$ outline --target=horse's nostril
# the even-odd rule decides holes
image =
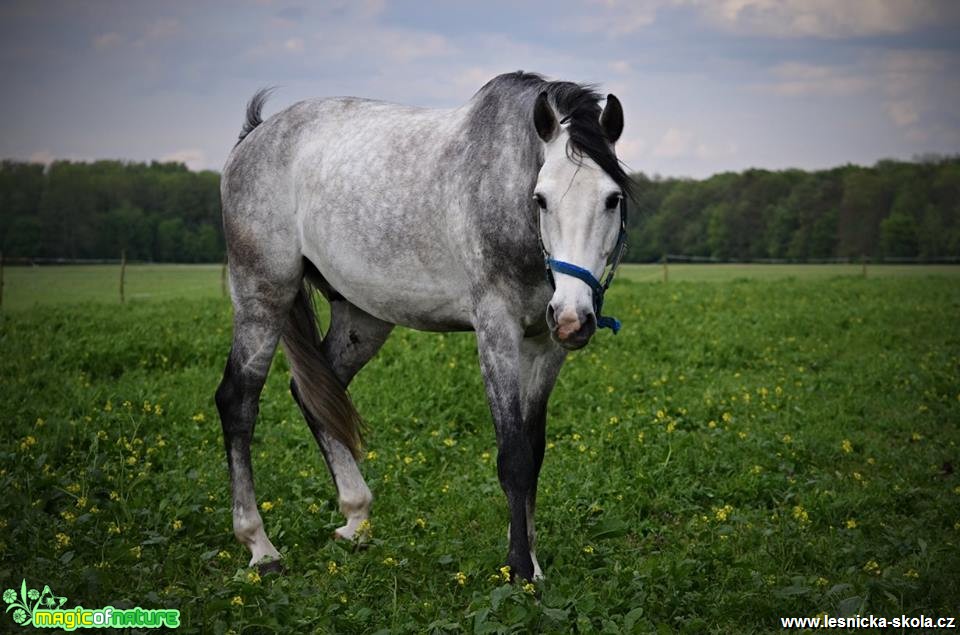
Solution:
[[[556,326],[557,322],[556,323],[555,309],[552,303],[548,305],[546,315],[547,323],[549,328],[552,329]]]
[[[581,328],[581,332],[591,334],[596,331],[597,323],[596,315],[592,312],[591,312],[586,315],[584,320],[582,322]]]

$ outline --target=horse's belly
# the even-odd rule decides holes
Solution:
[[[469,300],[466,282],[458,278],[453,268],[426,267],[404,253],[372,254],[344,239],[326,249],[312,249],[305,246],[304,255],[315,265],[329,285],[352,304],[386,322],[421,330],[434,331],[469,330],[473,328],[473,308]]]

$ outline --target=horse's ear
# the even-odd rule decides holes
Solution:
[[[621,135],[624,125],[624,117],[621,103],[616,96],[612,94],[608,94],[605,106],[600,117],[600,125],[610,143],[615,143]]]
[[[535,103],[533,115],[534,123],[539,137],[545,142],[549,142],[554,136],[558,127],[558,123],[555,115],[548,101],[547,92],[541,92],[538,96]]]

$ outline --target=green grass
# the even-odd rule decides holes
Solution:
[[[67,265],[63,266],[6,266],[4,272],[3,308],[9,310],[23,310],[39,305],[68,304],[87,302],[119,304],[121,266],[117,265]],[[221,278],[222,265],[128,265],[125,274],[125,298],[129,302],[175,299],[193,299],[222,297]]]
[[[119,303],[120,265],[66,265],[62,266],[15,267],[7,266],[4,271],[3,309],[15,311],[45,305],[86,302]],[[125,275],[125,297],[128,302],[135,302],[171,299],[223,298],[225,286],[221,284],[222,265],[128,265]],[[668,281],[729,282],[742,279],[771,280],[794,278],[800,280],[839,277],[862,277],[862,266],[857,264],[817,265],[711,264],[669,264]],[[868,277],[960,276],[960,265],[869,265]],[[628,264],[620,266],[618,278],[642,282],[663,281],[663,267],[659,264]]]
[[[253,465],[268,533],[284,554],[289,574],[257,580],[244,566],[248,555],[232,536],[226,468],[213,396],[230,344],[229,304],[220,298],[218,273],[207,271],[211,298],[76,304],[63,302],[56,310],[23,307],[0,314],[0,486],[0,586],[48,585],[72,605],[167,607],[182,610],[184,632],[651,632],[768,632],[780,630],[778,617],[829,614],[956,616],[960,599],[960,480],[955,472],[960,436],[960,288],[954,276],[925,276],[911,266],[911,276],[788,276],[782,279],[656,284],[617,280],[607,310],[625,323],[618,337],[602,331],[586,349],[571,356],[553,395],[538,510],[539,556],[548,577],[533,596],[496,578],[506,550],[506,506],[496,478],[494,441],[471,334],[425,334],[399,329],[351,387],[355,402],[370,424],[363,470],[374,492],[372,544],[361,549],[328,538],[341,521],[327,470],[288,392],[285,360],[278,355],[263,394]]]
[[[770,280],[795,279],[804,280],[827,279],[837,277],[863,277],[863,266],[858,264],[709,264],[669,263],[667,269],[668,282],[728,282],[742,279],[759,280]],[[906,277],[923,277],[931,275],[960,276],[960,265],[910,265],[872,264],[867,266],[867,278]],[[639,282],[662,281],[664,276],[663,264],[623,264],[617,275]]]

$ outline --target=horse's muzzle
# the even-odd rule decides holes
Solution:
[[[569,350],[576,350],[585,346],[597,329],[597,320],[593,311],[588,311],[583,314],[571,308],[564,308],[558,312],[552,303],[547,307],[546,318],[552,339],[561,346]]]

